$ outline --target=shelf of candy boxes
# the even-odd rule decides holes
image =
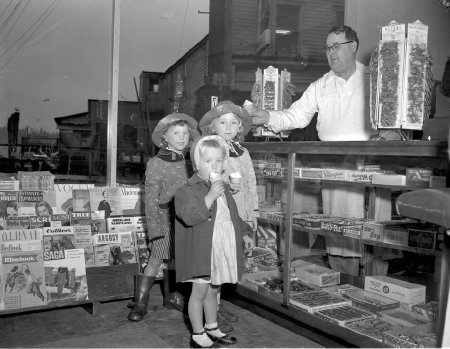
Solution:
[[[389,170],[382,170],[379,165],[360,165],[355,169],[328,168],[294,167],[294,179],[318,181],[334,181],[391,186],[398,186],[411,188],[446,187],[446,177],[438,169],[424,168],[406,168],[403,173],[399,173]],[[287,178],[287,167],[283,167],[283,162],[266,162],[259,160],[254,162],[255,171],[266,178]]]
[[[359,288],[349,284],[340,285],[340,273],[328,268],[302,260],[296,260],[291,263],[290,280],[290,294],[289,303],[297,309],[305,312],[379,341],[393,346],[395,341],[405,337],[405,333],[415,333],[415,338],[406,338],[406,340],[416,341],[417,346],[423,342],[428,344],[436,342],[435,322],[437,318],[439,304],[435,301],[425,301],[426,286],[407,282],[384,276],[376,276],[366,277],[364,289]],[[278,301],[282,302],[283,284],[282,270],[276,269],[244,274],[240,285]]]
[[[294,229],[300,229],[311,232],[320,232],[323,234],[340,235],[344,237],[359,239],[372,243],[388,244],[422,252],[438,252],[442,250],[443,236],[443,228],[437,225],[399,216],[393,216],[391,220],[385,221],[376,221],[371,219],[351,218],[338,217],[321,214],[313,214],[306,212],[293,212],[293,221]],[[286,219],[286,212],[264,212],[261,217],[273,224],[278,224]]]

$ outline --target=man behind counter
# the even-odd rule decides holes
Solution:
[[[368,109],[368,87],[365,81],[366,67],[356,60],[356,53],[359,45],[359,41],[356,33],[350,26],[344,26],[334,27],[329,31],[324,49],[331,70],[309,86],[300,99],[293,103],[289,109],[278,111],[254,110],[252,114],[254,125],[265,125],[276,133],[297,128],[304,128],[309,124],[315,113],[318,113],[317,126],[318,136],[321,141],[361,141],[370,140],[371,130]],[[343,217],[364,218],[364,188],[327,184],[323,183],[322,190],[323,213]],[[358,276],[361,254],[359,245],[350,239],[327,238],[326,243],[330,266],[334,269],[353,276]]]

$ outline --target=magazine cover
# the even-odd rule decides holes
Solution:
[[[25,240],[42,240],[43,234],[42,229],[38,228],[39,229],[33,229],[11,230],[0,230],[0,242],[4,242],[16,240],[22,241]]]
[[[122,211],[122,215],[129,216],[136,216],[145,215],[144,188],[138,187],[119,187],[120,200]]]
[[[60,260],[65,258],[66,251],[71,249],[75,249],[74,238],[74,232],[72,226],[59,227],[45,227],[43,229],[44,263],[45,267],[48,261]]]
[[[72,192],[72,211],[83,212],[90,212],[91,208],[89,198],[89,189],[73,189]]]
[[[93,245],[92,240],[91,225],[77,225],[73,226],[74,232],[74,243],[76,248],[80,249],[80,248],[84,249],[85,262],[86,268],[95,266],[94,260],[94,256]]]
[[[111,216],[118,216],[122,215],[122,211],[120,189],[119,187],[95,187],[89,189],[89,192],[91,207],[92,210],[105,211],[105,220]]]
[[[42,239],[37,239],[39,240],[15,240],[0,242],[0,254],[7,252],[13,252],[34,251],[39,251],[40,254],[42,254],[43,248]]]
[[[48,301],[49,304],[60,301],[80,301],[88,299],[88,288],[85,263],[84,250],[82,249],[73,249],[65,251],[65,257],[66,258],[46,261],[44,266],[45,274],[45,279]]]
[[[91,225],[91,235],[106,233],[107,231],[106,226],[106,222],[104,218],[104,211],[92,211],[90,212],[73,212],[70,214],[71,218],[71,225],[75,226],[78,225]]]
[[[136,263],[136,249],[134,236],[134,232],[122,232],[120,233],[111,233],[94,235],[93,239],[94,249],[95,266],[109,266],[133,263]]]
[[[4,218],[4,223],[2,227],[3,229],[8,230],[13,230],[30,229],[30,221],[29,217],[11,216],[10,217]]]
[[[3,298],[3,305],[4,309],[18,309],[30,307],[47,305],[46,289],[44,281],[44,271],[43,260],[41,250],[36,251],[23,251],[1,252],[1,277],[4,281]]]
[[[56,204],[55,199],[55,190],[41,191],[37,190],[33,191],[29,190],[19,190],[18,213],[19,216],[50,216],[53,212],[54,208]]]
[[[30,223],[30,228],[37,228],[50,227],[51,225],[51,215],[43,216],[29,215],[31,216],[25,216],[29,219]]]
[[[0,257],[6,253],[11,252],[36,251],[42,256],[42,234],[37,236],[40,238],[36,240],[28,239],[30,240],[8,240],[0,242]],[[4,300],[3,302],[4,296],[5,287],[4,283],[5,279],[2,273],[3,268],[0,258],[0,310],[5,310]],[[10,280],[10,283],[15,284],[14,280]]]
[[[61,226],[70,226],[70,214],[66,213],[62,214],[52,214],[51,217],[50,226],[54,227]]]
[[[141,272],[143,271],[147,265],[150,254],[148,247],[148,243],[149,243],[148,239],[147,230],[147,221],[145,216],[138,217],[133,217],[135,227],[136,239],[136,250],[137,260],[139,264]]]
[[[106,219],[107,227],[107,231],[108,233],[129,232],[136,230],[136,224],[135,217],[112,217]]]
[[[94,184],[67,183],[65,184],[54,184],[55,196],[56,202],[55,209],[54,213],[69,213],[73,211],[73,189],[86,189],[93,188]]]
[[[18,195],[19,191],[0,191],[0,217],[5,217],[18,216]]]

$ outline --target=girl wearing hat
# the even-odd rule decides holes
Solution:
[[[221,175],[226,165],[226,160],[228,156],[228,146],[224,139],[215,135],[202,137],[195,141],[191,149],[191,158],[195,173],[182,187],[177,190],[175,197],[175,206],[177,217],[175,224],[175,231],[176,276],[178,282],[192,282],[192,289],[188,307],[188,312],[193,332],[191,340],[191,347],[213,347],[215,340],[220,344],[231,345],[236,343],[237,339],[222,332],[217,320],[217,293],[221,284],[226,283],[237,283],[242,274],[243,258],[242,238],[248,247],[252,247],[254,243],[250,237],[253,233],[252,228],[240,218],[228,185],[222,181]]]
[[[236,203],[239,214],[243,221],[247,223],[256,230],[257,226],[257,222],[256,218],[259,210],[258,203],[258,196],[256,186],[256,178],[251,158],[247,149],[240,145],[239,141],[243,140],[245,135],[249,132],[253,125],[251,116],[246,110],[230,101],[222,101],[203,116],[199,123],[203,135],[217,135],[221,137],[226,141],[229,151],[229,155],[225,172],[222,179],[229,183],[230,173],[240,173],[242,178],[240,184],[230,184],[233,191],[233,197]],[[230,331],[234,328],[225,321],[238,321],[238,317],[224,309],[220,302],[220,292],[218,293],[219,315],[219,322],[224,331]]]
[[[186,114],[178,113],[172,113],[160,120],[152,134],[152,139],[156,146],[161,148],[156,156],[148,161],[146,169],[145,192],[145,212],[147,219],[148,235],[150,242],[149,247],[151,251],[148,264],[145,269],[143,274],[136,275],[135,301],[128,317],[130,321],[141,321],[146,314],[149,298],[149,292],[155,280],[159,268],[164,261],[171,262],[174,257],[174,231],[173,226],[175,214],[174,213],[173,198],[177,189],[186,182],[189,175],[185,160],[185,151],[199,135],[196,120]],[[163,306],[182,311],[182,296],[176,293],[170,293],[169,276],[169,271],[164,268],[163,275],[164,297]]]

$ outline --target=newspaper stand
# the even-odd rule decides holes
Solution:
[[[139,267],[138,263],[127,264],[114,266],[96,267],[86,268],[86,272],[89,294],[89,299],[81,301],[64,300],[53,302],[49,305],[5,310],[0,311],[0,316],[5,315],[45,310],[73,306],[85,306],[92,315],[96,316],[101,314],[101,303],[114,300],[128,299],[133,297],[134,293],[134,275],[139,272]]]

